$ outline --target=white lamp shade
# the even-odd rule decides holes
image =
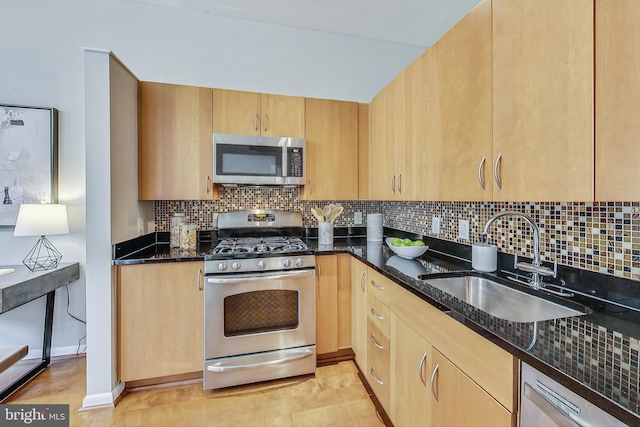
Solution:
[[[39,236],[69,233],[67,213],[66,205],[54,204],[21,204],[19,210],[14,232],[13,236]]]

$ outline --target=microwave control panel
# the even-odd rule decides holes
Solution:
[[[287,176],[294,177],[303,177],[304,173],[303,168],[304,168],[303,161],[303,147],[288,147],[287,157],[288,161]]]

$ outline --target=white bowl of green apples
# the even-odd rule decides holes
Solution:
[[[407,238],[389,237],[386,240],[387,246],[396,254],[401,258],[410,259],[420,256],[425,253],[428,248],[422,240],[412,240]]]

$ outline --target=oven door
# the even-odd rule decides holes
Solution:
[[[310,269],[262,273],[215,275],[207,276],[205,287],[205,359],[239,355],[305,346],[315,344],[316,333],[315,292],[315,269]]]

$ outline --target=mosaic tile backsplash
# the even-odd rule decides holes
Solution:
[[[156,201],[154,205],[156,230],[167,232],[171,215],[175,212],[182,212],[201,230],[211,230],[215,213],[244,209],[278,209],[302,212],[304,227],[317,227],[317,222],[310,211],[313,206],[323,207],[330,202],[341,202],[345,210],[335,223],[336,227],[354,226],[354,212],[359,211],[363,213],[362,227],[366,225],[366,213],[383,213],[384,226],[418,234],[427,235],[451,241],[467,244],[476,243],[488,219],[496,213],[506,210],[513,210],[527,214],[539,225],[541,234],[540,244],[542,260],[552,262],[556,260],[560,264],[640,281],[640,202],[557,203],[509,202],[390,202],[368,201],[310,201],[300,200],[298,189],[270,188],[266,189],[224,188],[218,201]],[[531,258],[533,254],[533,236],[527,223],[521,219],[508,217],[494,222],[488,233],[488,242],[497,245],[499,252],[522,255]],[[458,239],[458,220],[468,220],[470,224],[470,240]],[[432,219],[435,215],[441,219],[441,233],[437,236],[431,233]]]

